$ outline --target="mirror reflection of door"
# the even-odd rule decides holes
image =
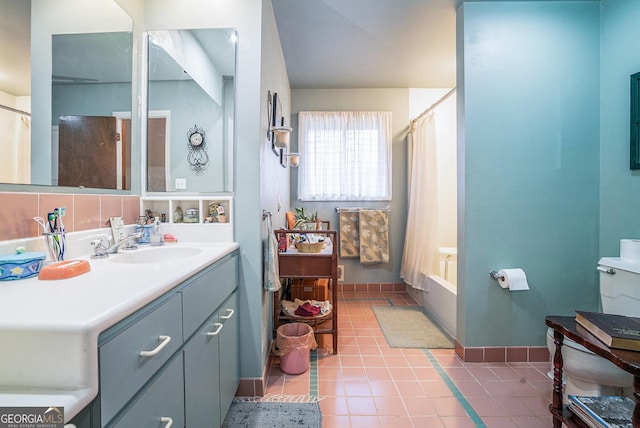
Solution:
[[[82,186],[86,187],[106,189],[117,189],[117,145],[116,118],[111,116],[61,116],[59,126],[58,185],[63,186],[78,187]]]
[[[148,179],[147,188],[148,192],[164,192],[168,190],[166,184],[166,147],[165,143],[166,139],[166,133],[167,117],[148,117],[147,154],[147,175]]]

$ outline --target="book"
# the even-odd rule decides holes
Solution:
[[[590,428],[603,428],[601,424],[600,424],[587,413],[583,411],[580,407],[571,402],[570,402],[565,406]]]
[[[615,348],[636,351],[640,351],[640,323],[637,318],[629,317],[623,315],[609,314],[581,311],[576,311],[575,321],[610,348]]]
[[[635,405],[635,401],[629,397],[615,396],[606,396],[600,397],[567,395],[568,402],[567,407],[590,427],[595,428],[633,428],[632,415]]]

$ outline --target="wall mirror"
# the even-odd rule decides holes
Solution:
[[[2,39],[10,42],[12,63],[22,63],[23,67],[11,85],[0,82],[0,104],[11,108],[0,108],[0,147],[7,156],[0,168],[0,183],[131,190],[130,154],[132,149],[129,132],[132,107],[132,18],[113,0],[96,0],[91,2],[32,0],[0,0],[3,12],[0,22],[1,31],[9,30],[12,35],[2,34]],[[0,57],[0,75],[9,69],[7,59]],[[104,118],[106,123],[95,123]]]
[[[232,191],[235,95],[236,33],[234,29],[192,29],[188,30],[161,30],[148,32],[148,84],[146,160],[146,192],[159,192],[216,193]]]

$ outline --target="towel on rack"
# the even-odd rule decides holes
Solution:
[[[370,264],[385,263],[389,262],[388,216],[387,210],[360,210],[359,219],[360,260],[362,264]]]
[[[264,242],[263,248],[264,262],[263,286],[265,290],[272,292],[279,291],[281,287],[279,275],[278,254],[278,242],[275,236],[270,215],[266,216],[267,228],[267,237]]]
[[[359,213],[356,211],[339,212],[339,242],[340,240],[339,252],[341,258],[355,258],[359,257],[359,250],[360,246],[359,235]]]

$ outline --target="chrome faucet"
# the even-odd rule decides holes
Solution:
[[[109,254],[116,254],[121,246],[125,244],[127,249],[136,249],[137,247],[134,241],[140,238],[143,235],[140,233],[133,233],[112,245],[108,247],[106,247],[103,241],[103,237],[101,236],[91,241],[91,245],[92,245],[94,249],[94,253],[90,258],[101,258],[108,257]],[[110,243],[110,237],[106,236],[107,242]]]

